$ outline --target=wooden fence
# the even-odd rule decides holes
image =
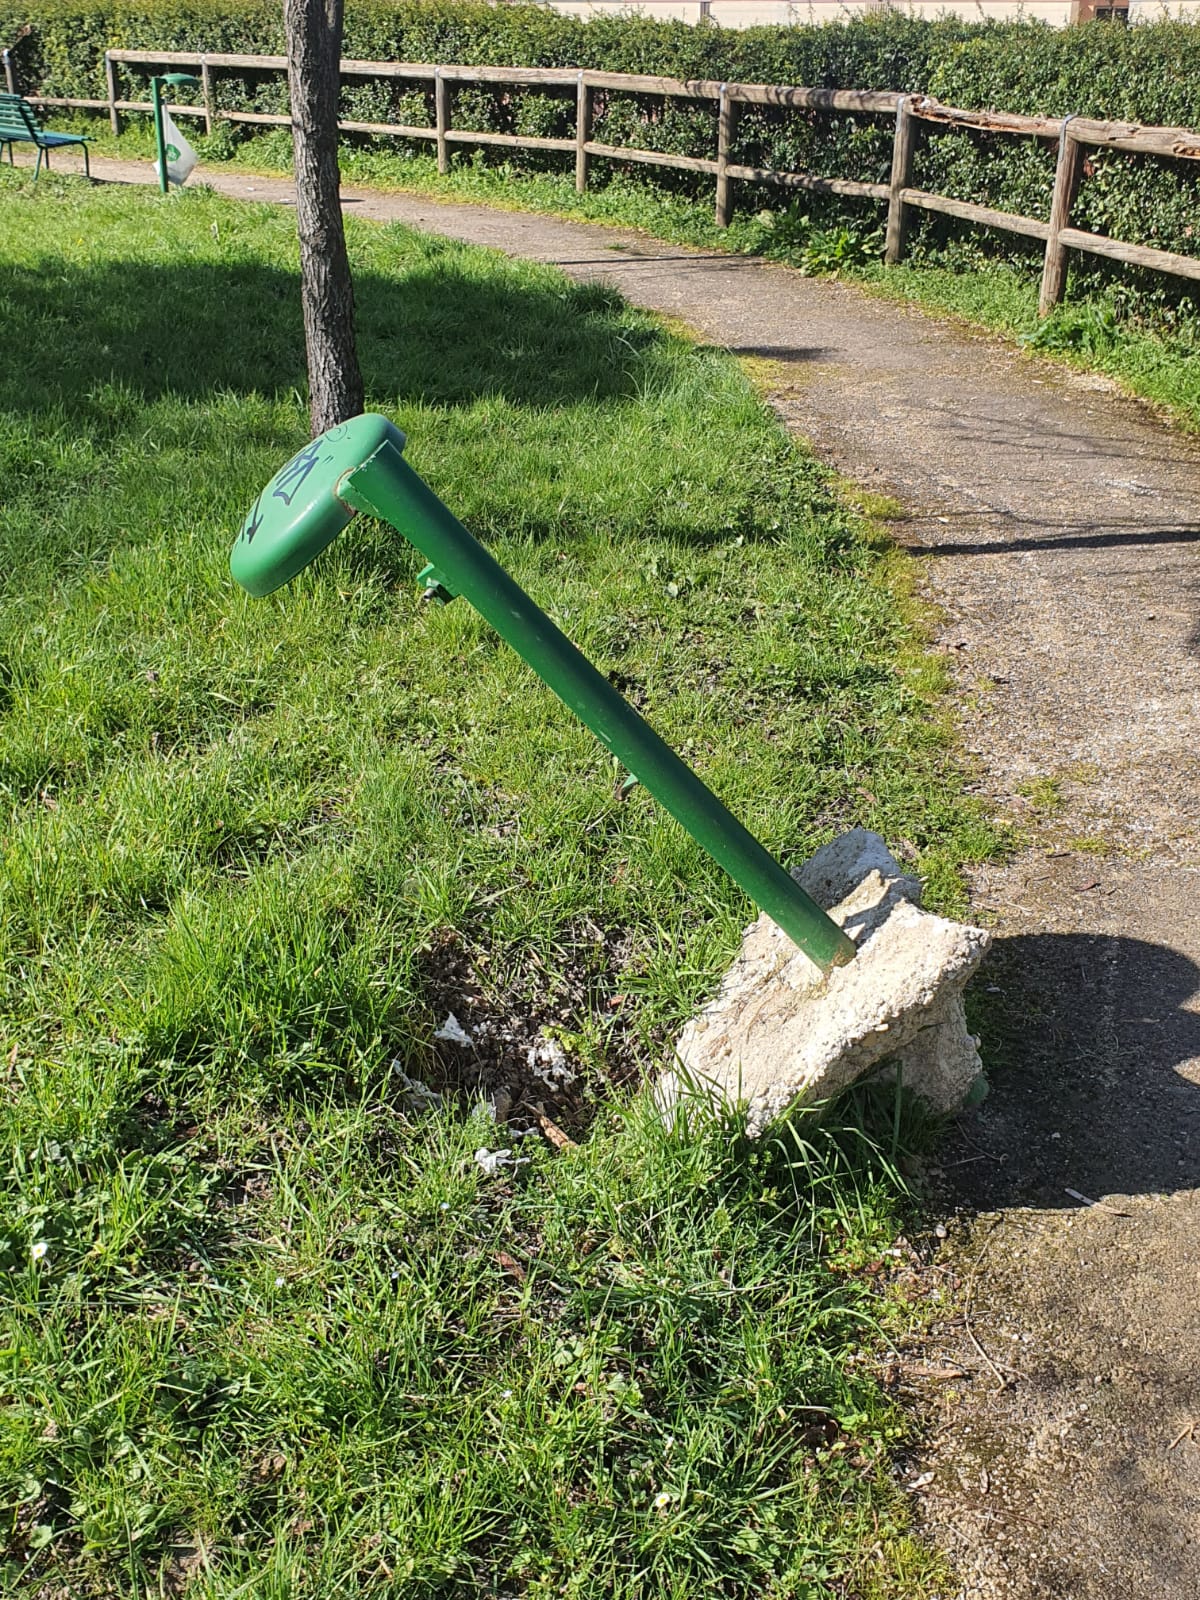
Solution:
[[[1200,259],[1071,228],[1070,215],[1089,148],[1106,148],[1162,157],[1200,161],[1200,132],[1068,116],[1060,119],[958,110],[921,95],[716,82],[560,68],[443,65],[342,60],[343,78],[396,79],[434,86],[435,121],[432,127],[342,120],[340,130],[435,142],[439,172],[447,172],[453,145],[493,146],[574,154],[576,190],[585,191],[592,159],[639,163],[714,176],[717,224],[728,226],[735,181],[864,198],[886,205],[886,261],[891,265],[903,259],[906,221],[916,208],[1045,242],[1039,310],[1044,315],[1064,297],[1068,251],[1075,250],[1200,281]],[[1057,143],[1058,156],[1049,218],[1041,220],[915,188],[910,183],[917,128],[921,122],[1003,136],[1031,137]],[[895,119],[890,181],[876,183],[749,167],[730,160],[739,108],[744,105],[849,113]],[[595,90],[713,101],[717,111],[717,140],[714,159],[603,144],[591,138]],[[217,120],[254,125],[291,125],[288,114],[217,110],[213,94],[213,71],[287,72],[284,56],[114,50],[105,53],[107,98],[99,100],[30,97],[35,104],[107,111],[115,134],[123,111],[150,111],[150,102],[119,98],[118,71],[121,64],[200,69],[202,105],[171,105],[173,116],[202,118],[209,133]],[[487,84],[557,90],[575,94],[575,137],[556,138],[460,129],[451,124],[451,87],[456,84]]]

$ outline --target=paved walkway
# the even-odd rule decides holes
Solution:
[[[964,1384],[934,1386],[923,1517],[961,1568],[963,1597],[1192,1600],[1200,1593],[1200,708],[1200,449],[1102,380],[1029,359],[1004,344],[842,286],[748,259],[689,252],[630,232],[392,194],[346,191],[348,213],[409,224],[559,265],[575,278],[604,278],[637,303],[685,320],[714,343],[772,361],[774,403],[785,422],[850,479],[895,497],[906,508],[895,535],[912,549],[945,619],[937,642],[953,666],[961,727],[985,796],[1029,827],[1036,842],[1008,867],[977,873],[973,898],[997,922],[997,947],[980,987],[995,1082],[993,1096],[962,1128],[945,1160],[949,1198],[975,1216],[963,1309],[937,1331],[935,1343],[971,1375]],[[278,180],[217,174],[207,180],[227,194],[288,203],[291,186]],[[101,179],[147,182],[147,166],[93,160]]]

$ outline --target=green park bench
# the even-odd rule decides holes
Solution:
[[[38,152],[35,174],[35,182],[39,175],[43,159],[49,169],[51,150],[76,145],[82,147],[86,177],[91,178],[86,135],[53,132],[43,129],[34,109],[22,96],[10,93],[0,93],[0,157],[6,144],[9,148],[10,162],[15,165],[14,147],[16,143],[32,143]]]

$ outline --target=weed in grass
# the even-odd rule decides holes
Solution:
[[[1042,352],[1075,354],[1094,360],[1109,355],[1119,336],[1119,327],[1115,311],[1111,305],[1059,306],[1031,332],[1023,336],[1022,341],[1028,348]]]
[[[869,266],[878,260],[883,244],[882,230],[862,222],[822,220],[820,209],[802,201],[793,201],[784,211],[760,213],[757,220],[764,231],[762,253],[787,262],[805,275],[837,275]]]
[[[604,753],[463,604],[425,610],[413,593],[417,561],[390,531],[364,523],[283,594],[251,603],[227,577],[228,541],[253,495],[306,434],[294,235],[287,214],[188,191],[171,196],[0,173],[0,313],[24,359],[0,371],[1,552],[0,861],[0,1136],[11,1157],[0,1178],[0,1492],[4,1585],[97,1596],[178,1587],[202,1596],[379,1594],[831,1596],[842,1577],[919,1595],[886,1460],[903,1425],[852,1356],[889,1313],[865,1271],[898,1225],[904,1114],[875,1138],[805,1125],[804,1142],[749,1149],[733,1127],[667,1133],[630,1089],[727,963],[750,909],[736,889],[638,789],[624,794]],[[865,812],[950,899],[959,862],[996,842],[961,786],[928,701],[886,554],[766,413],[733,361],[675,337],[604,290],[396,228],[349,227],[371,401],[405,428],[416,467],[773,849],[792,862]],[[568,1051],[579,1087],[540,1086],[580,1142],[563,1153],[472,1108],[500,1080],[531,1097],[529,1051],[550,1038]],[[441,1109],[419,1118],[401,1075],[447,1091]],[[469,1026],[471,1051],[433,1037],[450,1009]],[[484,1175],[478,1148],[516,1148],[525,1162]]]
[[[1059,810],[1063,806],[1062,779],[1056,776],[1042,774],[1021,782],[1017,786],[1017,793],[1028,799],[1034,810],[1045,815],[1051,815]]]
[[[1098,763],[1087,761],[1078,761],[1070,764],[1063,770],[1063,776],[1077,784],[1091,785],[1096,783],[1101,779],[1102,771]]]
[[[1100,857],[1105,857],[1114,854],[1114,846],[1102,836],[1092,835],[1071,836],[1065,843],[1066,849],[1079,853],[1088,854]]]
[[[847,504],[859,515],[874,524],[890,524],[907,520],[909,514],[905,507],[895,497],[868,490],[859,485],[847,483],[843,490]]]

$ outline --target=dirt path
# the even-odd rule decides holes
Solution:
[[[958,1253],[968,1306],[936,1335],[967,1379],[937,1388],[930,1451],[916,1469],[925,1524],[959,1566],[963,1600],[1195,1600],[1200,1593],[1200,592],[1200,443],[1187,441],[1103,380],[1079,376],[918,313],[757,261],[687,252],[632,233],[397,195],[349,191],[345,206],[356,216],[395,219],[613,282],[631,301],[683,319],[719,345],[773,360],[779,414],[850,479],[896,497],[908,511],[895,533],[915,553],[946,620],[939,643],[952,659],[965,742],[978,761],[978,786],[1003,814],[1020,816],[1038,842],[1008,867],[977,873],[973,898],[997,925],[997,946],[979,988],[995,1089],[981,1110],[965,1120],[944,1158],[948,1201],[973,1220]],[[287,201],[286,182],[214,175],[213,186],[246,198]],[[147,167],[95,160],[99,177],[146,182]]]

